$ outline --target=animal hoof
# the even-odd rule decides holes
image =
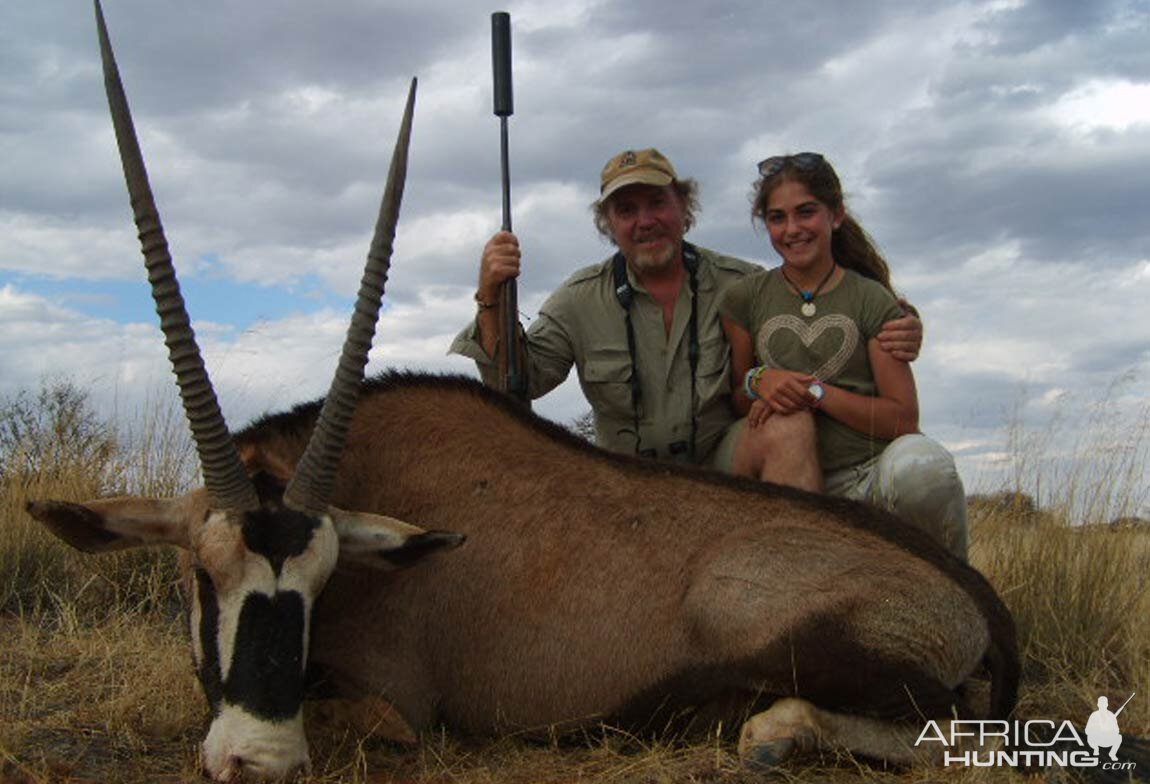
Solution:
[[[758,770],[769,770],[782,764],[792,756],[796,750],[797,744],[794,738],[785,737],[775,739],[758,744],[748,750],[744,758],[744,763],[747,767]]]

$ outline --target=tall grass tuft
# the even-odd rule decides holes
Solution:
[[[1099,397],[1088,401],[1061,398],[1043,426],[1028,426],[1022,416],[1025,400],[1020,401],[1005,428],[1007,453],[1003,486],[996,488],[1001,496],[1028,499],[1048,513],[1075,523],[1099,523],[1123,520],[1133,521],[1150,512],[1150,403],[1126,393],[1138,380],[1132,371],[1117,378]]]
[[[1127,527],[1068,525],[1054,517],[1041,524],[1022,523],[1005,516],[981,520],[972,544],[972,561],[991,579],[1012,611],[1019,633],[1027,699],[1020,712],[1024,715],[1086,719],[1099,695],[1124,696],[1150,681],[1150,531]],[[1143,700],[1129,706],[1124,721],[1147,727],[1147,701]]]

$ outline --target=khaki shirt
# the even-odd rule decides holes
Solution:
[[[628,350],[624,313],[614,291],[611,257],[595,265],[579,270],[546,300],[527,332],[529,397],[539,398],[564,381],[574,364],[584,393],[593,410],[597,444],[610,450],[634,454],[637,446],[630,382],[633,364]],[[661,308],[627,271],[635,296],[630,310],[636,343],[635,365],[639,376],[641,400],[639,435],[643,451],[654,449],[656,458],[687,462],[691,425],[691,378],[688,354],[691,293],[684,283],[675,306],[670,336],[665,335]],[[696,374],[697,460],[703,463],[736,418],[730,404],[729,349],[722,330],[718,305],[725,288],[760,267],[699,247],[698,288],[698,337],[700,354]],[[449,351],[474,359],[485,383],[498,386],[497,367],[479,343],[475,321],[457,336]]]

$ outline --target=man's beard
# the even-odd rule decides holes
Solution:
[[[663,245],[652,249],[635,250],[632,256],[628,259],[634,269],[640,272],[657,272],[664,271],[670,267],[678,255],[678,249],[674,242],[668,242]]]

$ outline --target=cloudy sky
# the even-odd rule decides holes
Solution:
[[[1116,471],[1147,449],[1150,373],[1150,5],[1144,0],[881,1],[867,2],[517,0],[501,7],[450,0],[239,1],[105,0],[108,23],[185,294],[226,414],[234,424],[324,393],[342,340],[409,80],[420,77],[409,178],[386,304],[371,364],[472,373],[467,361],[445,355],[452,334],[472,316],[478,255],[500,220],[498,122],[491,112],[490,12],[505,9],[512,15],[515,111],[510,121],[514,223],[526,256],[519,301],[526,318],[571,271],[608,255],[588,213],[602,163],[620,149],[656,146],[701,183],[703,210],[691,240],[773,266],[773,251],[748,218],[754,162],[771,154],[818,149],[837,166],[854,212],[887,252],[897,287],[920,308],[927,326],[923,356],[915,365],[925,429],[955,451],[969,487],[992,490],[1016,469],[1020,443],[1029,460],[1100,455]],[[144,277],[103,94],[92,11],[85,2],[0,4],[0,395],[63,376],[83,385],[106,410],[130,413],[143,399],[175,393]],[[587,408],[570,382],[535,408],[565,422]]]

